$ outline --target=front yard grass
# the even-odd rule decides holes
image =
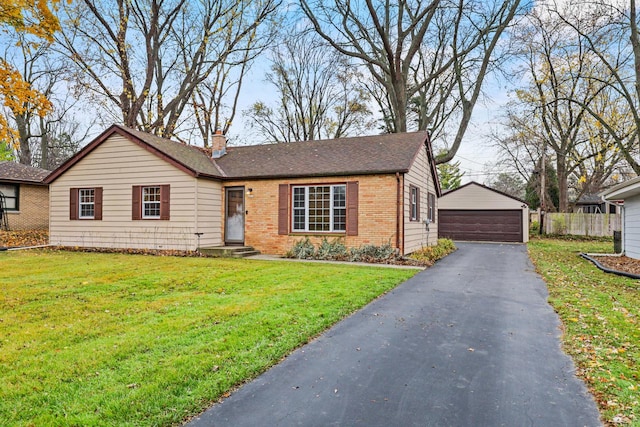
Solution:
[[[0,254],[0,426],[25,425],[175,425],[198,413],[237,385],[257,375],[334,323],[415,274],[417,270],[282,262],[274,262],[33,250]]]
[[[561,318],[564,328],[563,340],[565,351],[572,356],[577,366],[577,374],[584,379],[597,402],[604,422],[609,425],[640,425],[640,281],[601,272],[591,263],[577,256],[581,252],[611,253],[612,242],[568,241],[564,240],[538,239],[529,242],[529,253],[539,272],[547,283],[550,294],[550,302]]]

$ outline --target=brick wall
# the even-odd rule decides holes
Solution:
[[[389,243],[395,247],[396,241],[397,184],[395,175],[375,175],[371,176],[360,176],[279,180],[264,180],[229,182],[224,187],[245,186],[245,244],[253,247],[265,254],[283,254],[298,241],[308,237],[315,243],[319,243],[324,236],[330,239],[342,237],[348,248],[368,244],[379,245]],[[346,236],[346,233],[290,233],[286,235],[278,235],[278,192],[279,184],[287,184],[302,185],[306,184],[317,185],[348,182],[349,181],[359,181],[358,214],[358,236]],[[291,206],[289,201],[289,222],[290,224]],[[225,218],[223,202],[222,218]],[[251,193],[246,192],[251,187]],[[224,234],[224,220],[222,225]]]
[[[47,186],[20,184],[19,193],[19,212],[12,211],[6,212],[10,230],[46,230],[49,226],[49,190]]]

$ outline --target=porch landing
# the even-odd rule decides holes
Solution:
[[[204,254],[215,257],[240,258],[247,257],[260,254],[260,252],[249,246],[217,246],[215,247],[204,247],[198,248],[198,251]]]

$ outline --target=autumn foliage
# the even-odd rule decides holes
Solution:
[[[59,0],[53,0],[49,2],[45,0],[1,0],[0,5],[0,26],[3,31],[11,30],[33,36],[47,42],[52,42],[54,33],[60,29],[59,21],[53,12]],[[0,58],[0,103],[11,110],[15,115],[24,114],[28,109],[41,116],[46,115],[52,108],[51,104],[42,93],[32,87],[28,82],[24,81],[23,77],[17,69],[7,62],[4,58]],[[0,141],[15,141],[16,131],[10,128],[4,116],[0,114]]]
[[[0,230],[0,248],[27,247],[43,245],[48,244],[48,232],[45,230],[36,230],[14,231],[4,231]]]

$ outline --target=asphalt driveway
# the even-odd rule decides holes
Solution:
[[[528,258],[525,245],[458,243],[459,250],[335,326],[309,345],[299,349],[281,363],[192,421],[189,426],[406,426],[594,426],[601,425],[595,404],[582,382],[575,377],[573,362],[560,350],[560,322],[547,301],[547,290]]]

